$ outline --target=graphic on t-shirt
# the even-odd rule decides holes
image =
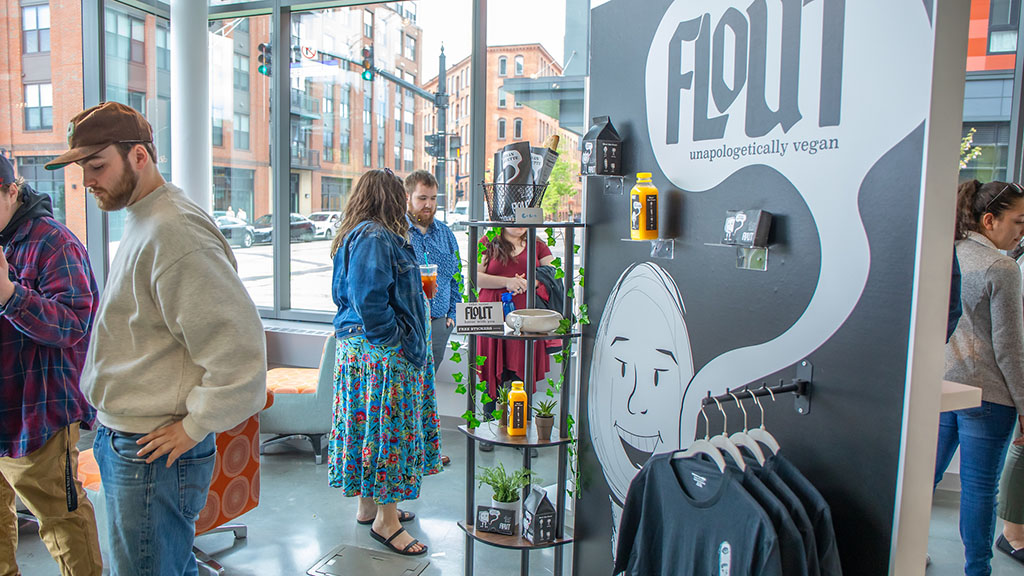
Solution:
[[[731,545],[726,541],[721,543],[719,550],[719,576],[729,576],[731,569]]]
[[[653,454],[680,449],[679,412],[685,386],[694,374],[689,338],[684,318],[684,305],[677,286],[669,274],[657,264],[641,263],[629,267],[623,272],[612,291],[601,318],[596,338],[589,388],[589,415],[592,440],[614,500],[621,504],[634,476]]]

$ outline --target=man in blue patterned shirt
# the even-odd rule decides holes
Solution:
[[[427,171],[419,170],[410,174],[405,181],[408,198],[408,218],[410,225],[410,240],[415,250],[418,261],[438,265],[437,294],[430,300],[432,341],[435,372],[443,360],[448,338],[455,324],[456,303],[461,302],[461,284],[453,278],[460,268],[459,248],[455,236],[445,224],[434,219],[437,206],[438,185],[434,176]]]

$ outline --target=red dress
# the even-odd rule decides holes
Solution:
[[[500,378],[505,369],[514,371],[518,378],[525,382],[525,341],[478,337],[478,354],[486,357],[479,379],[487,382],[489,395],[496,398],[496,384],[500,382]],[[497,276],[512,277],[518,274],[526,276],[527,270],[527,251],[525,248],[507,264],[502,263],[496,258],[489,258],[484,273]],[[534,341],[534,376],[535,384],[547,374],[550,366],[550,359],[546,352],[546,341]],[[479,295],[479,302],[500,302],[502,293],[508,291],[503,289],[481,289]],[[536,240],[536,265],[539,266],[542,259],[551,255],[551,251],[543,241]],[[527,296],[525,292],[512,297],[516,309],[527,309]],[[537,298],[546,300],[550,297],[545,287],[541,283],[536,290]]]

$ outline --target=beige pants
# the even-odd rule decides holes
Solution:
[[[5,536],[0,538],[0,576],[14,576],[19,574],[15,554],[18,542],[18,523],[15,507],[15,493],[39,521],[39,534],[58,565],[63,576],[100,575],[103,570],[94,511],[80,482],[75,477],[79,506],[74,512],[68,512],[65,489],[65,466],[69,441],[73,473],[77,475],[79,424],[75,423],[50,438],[41,448],[22,458],[0,458],[0,530]]]

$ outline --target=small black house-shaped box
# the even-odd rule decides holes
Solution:
[[[554,541],[556,516],[554,507],[550,502],[544,489],[534,486],[524,503],[523,509],[522,536],[535,545]]]
[[[621,161],[622,155],[622,141],[607,115],[593,118],[593,125],[584,137],[582,144],[581,165],[581,175],[622,175],[622,169]]]

